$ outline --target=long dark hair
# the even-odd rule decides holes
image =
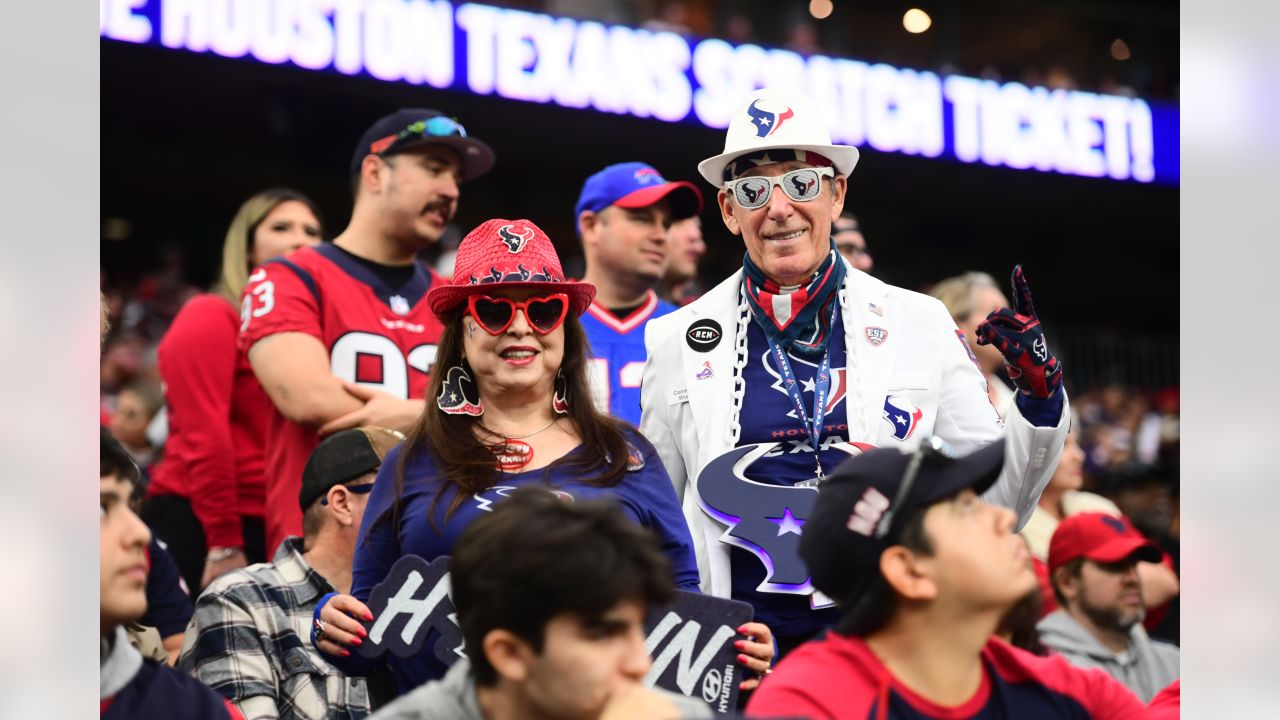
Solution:
[[[463,362],[462,320],[464,305],[440,315],[444,328],[427,392],[424,412],[403,443],[395,468],[395,501],[390,511],[390,519],[397,535],[400,527],[401,502],[408,465],[416,458],[429,454],[443,480],[428,510],[428,519],[435,528],[434,515],[438,502],[451,484],[457,492],[445,514],[445,522],[468,496],[492,487],[499,477],[496,470],[495,450],[501,449],[501,442],[487,445],[474,432],[475,423],[483,421],[464,415],[452,415],[441,412],[435,402],[441,391],[448,369]],[[583,443],[580,450],[566,455],[543,469],[545,478],[553,467],[573,471],[583,483],[610,488],[620,482],[628,464],[629,450],[623,423],[598,411],[593,402],[587,376],[589,344],[579,318],[571,311],[564,320],[564,352],[561,368],[568,385],[569,417],[574,423]]]

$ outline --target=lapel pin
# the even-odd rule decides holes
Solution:
[[[713,372],[709,361],[705,361],[703,368],[694,376],[701,381],[713,377]]]

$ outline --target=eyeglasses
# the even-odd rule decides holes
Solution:
[[[416,121],[395,135],[385,137],[371,143],[369,152],[380,156],[384,155],[403,143],[405,139],[423,137],[468,137],[465,128],[453,118],[442,116],[436,116],[428,119]]]
[[[568,296],[563,293],[555,293],[542,297],[532,297],[519,302],[506,298],[496,298],[484,295],[473,295],[468,298],[467,305],[469,313],[484,330],[491,335],[500,335],[514,322],[516,310],[522,310],[534,331],[545,336],[561,325],[567,314],[569,302]]]
[[[356,485],[343,485],[350,493],[362,495],[370,493],[374,487],[374,483],[366,483],[368,484]],[[327,495],[321,498],[320,503],[322,505],[328,505]]]
[[[777,176],[757,176],[741,178],[725,183],[725,189],[733,195],[737,203],[745,209],[755,209],[763,206],[768,202],[774,185],[780,186],[789,199],[799,202],[808,202],[817,198],[820,192],[820,181],[822,177],[835,177],[835,171],[832,167],[799,168]]]
[[[955,459],[957,455],[950,445],[937,436],[933,436],[923,442],[911,457],[899,485],[898,491],[889,507],[880,518],[875,530],[875,539],[882,539],[889,533],[894,517],[906,500],[924,462],[937,457]]]

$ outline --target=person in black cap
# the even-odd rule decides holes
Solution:
[[[940,439],[930,438],[913,454],[878,448],[848,461],[820,487],[816,504],[803,529],[799,549],[817,589],[837,601],[841,618],[834,632],[803,645],[785,658],[755,693],[746,710],[751,717],[875,718],[879,720],[930,718],[1143,718],[1144,707],[1129,690],[1102,673],[1079,670],[1060,657],[1040,658],[992,636],[1005,610],[1037,586],[1026,545],[1013,533],[1015,514],[1010,509],[982,502],[978,497],[997,480],[1005,461],[1004,439],[957,458]]]
[[[265,547],[271,552],[285,536],[301,533],[301,516],[293,505],[305,460],[320,438],[342,429],[370,425],[407,430],[423,411],[423,397],[442,328],[425,301],[427,290],[443,281],[414,256],[439,238],[456,212],[462,182],[482,176],[495,162],[490,146],[470,136],[458,121],[431,109],[400,109],[376,121],[361,137],[349,168],[356,201],[348,227],[330,243],[303,249],[261,265],[250,277],[243,296],[240,339],[253,370],[274,405],[266,435]]]
[[[349,678],[323,660],[309,643],[315,607],[321,600],[350,589],[352,560],[369,490],[385,455],[405,437],[399,432],[369,427],[340,431],[319,444],[307,461],[297,502],[303,513],[303,537],[287,537],[276,552],[272,563],[256,564],[218,577],[198,599],[178,668],[204,681],[234,703],[248,717],[273,717],[296,720],[362,717],[370,712],[370,700],[364,678]]]

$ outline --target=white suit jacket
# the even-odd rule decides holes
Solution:
[[[1003,424],[987,395],[986,382],[944,306],[934,298],[892,286],[846,265],[846,302],[842,307],[849,387],[846,399],[851,441],[912,451],[922,439],[936,434],[964,455],[1005,435],[1007,443],[1004,471],[983,499],[1015,510],[1019,528],[1028,521],[1058,462],[1069,427],[1069,408],[1065,400],[1056,427],[1034,428],[1014,407]],[[641,432],[655,445],[674,484],[693,537],[703,592],[723,597],[730,596],[729,546],[719,539],[729,528],[706,513],[697,502],[696,481],[701,469],[731,448],[729,429],[732,418],[739,292],[741,269],[692,304],[646,324],[647,361],[643,372]],[[897,440],[884,409],[887,395],[907,396],[924,414],[908,440]],[[685,337],[689,326],[700,319],[715,319],[724,334],[709,351],[698,352]]]

